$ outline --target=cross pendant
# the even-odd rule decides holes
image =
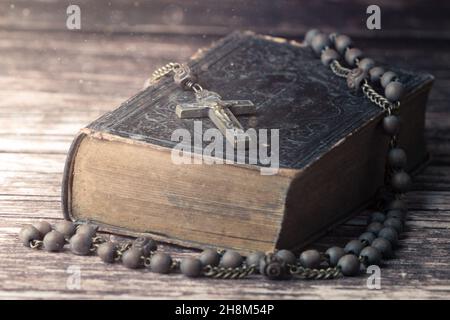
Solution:
[[[176,113],[178,117],[182,119],[187,118],[196,118],[209,117],[227,139],[234,146],[240,141],[248,141],[250,137],[242,134],[244,131],[242,126],[234,115],[254,114],[256,111],[255,105],[249,100],[222,100],[220,95],[212,91],[202,90],[195,93],[196,97],[196,103],[183,103],[176,106]]]

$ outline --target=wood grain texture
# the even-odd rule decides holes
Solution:
[[[350,2],[335,18],[320,12],[331,2],[299,2],[306,7],[297,15],[290,4],[279,3],[287,13],[277,15],[277,5],[261,5],[260,15],[231,1],[209,6],[214,10],[208,15],[203,12],[203,29],[198,29],[199,20],[195,9],[184,12],[183,22],[190,22],[193,27],[161,23],[156,19],[166,3],[150,2],[147,9],[133,11],[129,7],[133,2],[112,1],[112,10],[119,12],[103,19],[87,17],[86,32],[70,32],[64,29],[64,21],[53,6],[57,1],[14,1],[15,7],[11,9],[11,1],[0,1],[0,161],[0,294],[0,298],[98,298],[103,299],[154,298],[177,299],[181,298],[304,299],[342,298],[347,299],[450,298],[449,264],[450,260],[450,93],[450,51],[447,4],[440,1],[441,11],[428,2],[412,1],[409,7],[402,11],[404,0],[398,5],[386,3],[384,31],[371,33],[365,29],[353,6],[364,1]],[[338,28],[359,36],[357,44],[375,59],[404,67],[431,72],[437,77],[429,101],[426,128],[427,140],[432,159],[428,167],[415,179],[413,192],[407,194],[411,211],[396,259],[390,260],[382,271],[382,290],[367,290],[365,276],[328,281],[269,282],[252,279],[238,281],[190,280],[178,275],[159,276],[145,271],[130,271],[119,265],[106,266],[95,257],[78,257],[68,253],[54,254],[32,251],[17,242],[17,233],[22,225],[41,219],[60,220],[60,184],[65,154],[73,137],[78,130],[139,90],[146,76],[158,65],[172,60],[183,61],[196,50],[230,29],[243,26],[257,31],[296,37],[309,27],[322,25],[327,28]],[[332,231],[315,244],[320,248],[333,244],[341,245],[361,232],[365,219],[363,214]],[[81,290],[67,290],[68,266],[79,266],[81,270]],[[220,12],[227,12],[226,8],[236,8],[240,15],[227,24]],[[196,254],[178,247],[163,246],[177,257]],[[208,5],[195,1],[182,1],[188,5],[207,9]],[[342,26],[341,15],[351,14],[352,18]],[[151,24],[141,24],[147,13],[152,15]],[[135,32],[127,25],[119,22],[131,21]],[[106,8],[106,1],[99,1],[97,6]],[[88,12],[91,4],[82,0]],[[418,32],[408,32],[412,25]],[[109,30],[107,34],[96,31]],[[423,36],[428,39],[413,40]],[[192,36],[199,33],[208,36]]]
[[[171,34],[196,35],[200,36],[211,35],[224,35],[236,29],[250,29],[259,33],[293,36],[304,34],[311,26],[319,25],[325,30],[339,30],[353,36],[365,37],[412,38],[450,38],[450,23],[448,19],[450,8],[448,3],[437,0],[426,1],[420,0],[376,1],[382,9],[382,31],[370,32],[366,27],[366,9],[372,2],[364,0],[327,1],[295,1],[287,0],[269,1],[249,0],[245,1],[235,0],[210,1],[184,0],[152,0],[148,1],[138,0],[134,1],[120,0],[77,0],[83,14],[82,30],[86,32],[97,32],[149,34],[162,35]],[[57,0],[37,1],[17,0],[13,2],[2,0],[0,4],[0,12],[6,17],[0,20],[0,26],[10,30],[33,30],[52,31],[65,29],[65,10],[72,2],[68,0]]]

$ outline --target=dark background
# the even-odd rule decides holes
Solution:
[[[367,30],[366,25],[366,9],[373,1],[143,1],[70,1],[81,7],[81,30],[66,30],[66,11],[69,1],[0,1],[0,297],[37,298],[358,298],[449,298],[450,204],[450,1],[376,1],[381,8],[381,30]],[[95,257],[78,257],[68,253],[54,254],[32,251],[18,244],[17,233],[23,224],[35,222],[39,218],[54,221],[61,219],[60,194],[62,171],[67,150],[76,132],[102,114],[114,108],[141,89],[143,82],[155,68],[170,61],[185,61],[199,48],[236,29],[248,29],[261,33],[301,40],[305,32],[312,27],[328,32],[337,31],[350,35],[357,46],[379,62],[431,73],[437,78],[429,100],[426,124],[426,137],[432,160],[427,168],[415,178],[413,190],[406,196],[410,210],[406,231],[396,258],[389,261],[382,271],[382,290],[367,290],[365,276],[328,281],[268,282],[256,280],[231,281],[191,280],[178,275],[163,276],[141,271],[128,270],[119,265],[106,266]],[[334,230],[314,245],[324,247],[334,244],[342,245],[365,229],[366,217],[361,215]],[[68,277],[67,268],[74,265],[81,267],[82,285],[81,290],[69,290],[66,285]],[[172,251],[175,257],[191,255],[191,251],[163,245],[163,250]]]

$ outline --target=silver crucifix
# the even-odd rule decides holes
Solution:
[[[209,117],[227,139],[234,146],[240,141],[248,141],[248,136],[243,134],[244,132],[243,128],[235,116],[236,115],[252,114],[256,112],[256,107],[250,100],[222,100],[221,96],[215,92],[202,89],[202,90],[195,92],[196,99],[196,103],[183,103],[176,106],[176,113],[179,118],[196,118]]]

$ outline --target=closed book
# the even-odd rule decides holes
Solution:
[[[194,93],[180,89],[171,76],[163,77],[125,102],[115,110],[102,116],[80,131],[69,150],[64,173],[62,196],[64,217],[76,221],[89,221],[99,225],[101,230],[128,235],[148,235],[158,240],[198,248],[232,248],[244,253],[256,250],[268,251],[277,248],[293,249],[305,245],[371,203],[383,183],[389,137],[384,134],[380,124],[384,116],[383,110],[362,95],[349,90],[345,80],[336,76],[302,43],[245,32],[235,32],[200,51],[187,63],[205,89],[219,93],[224,100],[251,100],[256,107],[256,113],[236,116],[244,128],[278,130],[278,165],[271,174],[264,174],[264,168],[272,168],[269,164],[251,163],[248,153],[243,161],[210,164],[202,161],[202,151],[207,142],[203,141],[200,148],[192,148],[192,163],[180,164],[173,160],[173,151],[181,142],[173,139],[173,134],[178,128],[199,136],[216,125],[207,118],[202,118],[201,129],[196,125],[200,119],[180,119],[176,113],[177,104],[194,102]],[[408,153],[408,170],[412,171],[423,163],[427,156],[424,139],[424,117],[427,98],[433,79],[431,75],[395,69],[405,87],[400,109],[402,128],[397,142]]]

